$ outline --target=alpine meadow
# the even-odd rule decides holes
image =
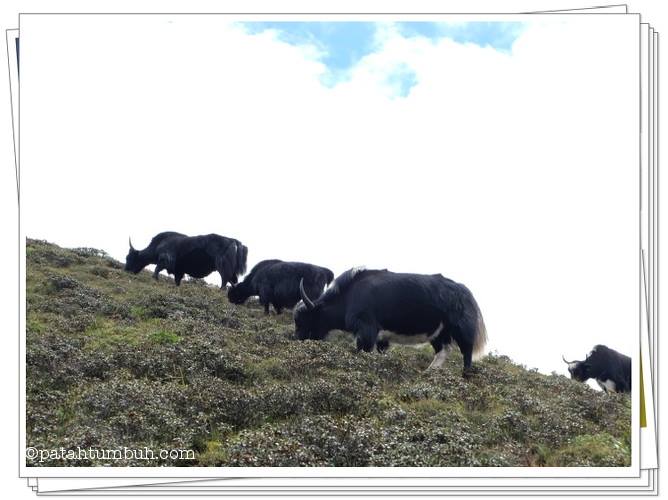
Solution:
[[[335,331],[326,341],[296,340],[291,313],[266,315],[257,301],[234,306],[220,289],[198,279],[185,280],[178,289],[171,278],[160,276],[156,282],[147,270],[134,275],[124,272],[122,263],[92,248],[65,249],[41,240],[27,240],[27,446],[43,449],[112,448],[184,449],[195,452],[190,460],[60,460],[28,460],[28,466],[629,466],[631,458],[631,400],[626,394],[604,393],[558,374],[544,375],[491,352],[475,364],[476,370],[468,379],[461,376],[462,356],[452,348],[441,370],[426,370],[434,354],[426,339],[391,337],[391,347],[385,353],[357,351],[351,334]]]

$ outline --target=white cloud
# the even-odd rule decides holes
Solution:
[[[609,314],[626,306],[637,291],[617,286],[631,277],[638,244],[625,238],[637,218],[637,199],[625,189],[636,181],[637,152],[631,142],[637,103],[625,98],[638,82],[626,71],[634,60],[628,41],[633,33],[621,15],[592,20],[545,16],[522,32],[510,54],[444,39],[435,44],[419,37],[403,38],[387,24],[378,37],[380,49],[359,61],[348,80],[328,89],[319,82],[326,70],[313,47],[288,45],[271,33],[251,36],[215,17],[145,18],[65,18],[71,29],[36,17],[24,26],[26,62],[22,66],[23,199],[26,234],[68,246],[96,246],[123,260],[128,232],[139,247],[162,229],[196,234],[214,232],[239,238],[250,247],[249,265],[267,257],[309,261],[331,267],[337,273],[356,265],[429,273],[438,272],[468,285],[477,297],[486,319],[492,348],[544,371],[561,370],[560,353],[577,358],[601,342],[628,352],[635,347],[633,314]],[[407,98],[394,98],[386,75],[401,63],[415,71],[417,81]]]

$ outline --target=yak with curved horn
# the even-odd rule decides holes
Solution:
[[[571,378],[580,382],[584,382],[591,378],[595,379],[599,386],[606,392],[631,392],[631,358],[620,353],[603,345],[596,345],[593,349],[583,361],[568,361],[562,354],[562,359],[568,366],[568,370]]]
[[[135,250],[129,237],[129,252],[126,258],[125,270],[136,274],[150,264],[156,265],[153,276],[156,280],[163,269],[173,276],[177,287],[186,273],[194,278],[203,278],[215,271],[219,272],[222,281],[221,288],[225,288],[228,283],[237,284],[239,276],[245,274],[248,248],[237,240],[215,234],[190,237],[176,232],[162,232],[155,236],[144,250]]]
[[[375,345],[379,349],[378,335],[381,329],[403,335],[427,334],[435,352],[430,368],[440,368],[444,363],[448,346],[454,341],[459,346],[464,358],[464,376],[470,376],[473,358],[482,355],[487,339],[486,328],[478,305],[468,288],[439,274],[429,275],[394,273],[387,270],[368,270],[356,268],[342,273],[318,299],[311,299],[301,284],[300,289],[302,301],[295,309],[294,316],[297,339],[324,339],[333,328],[351,332],[355,335],[358,349],[370,352]]]

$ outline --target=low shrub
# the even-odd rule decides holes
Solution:
[[[626,395],[607,395],[558,375],[547,376],[515,364],[506,356],[490,355],[475,363],[475,374],[467,380],[461,376],[462,356],[456,348],[449,353],[442,370],[425,371],[433,357],[430,346],[396,341],[386,354],[356,352],[351,334],[333,331],[328,341],[296,341],[291,313],[265,315],[256,300],[239,307],[229,304],[223,291],[197,280],[184,281],[178,288],[171,279],[153,280],[149,272],[123,273],[123,265],[97,249],[62,249],[42,241],[27,240],[26,393],[27,445],[40,448],[79,447],[194,450],[195,460],[148,461],[136,456],[111,459],[31,461],[32,466],[112,465],[363,466],[629,466],[631,399]]]

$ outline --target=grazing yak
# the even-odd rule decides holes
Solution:
[[[160,272],[165,269],[169,274],[173,274],[177,287],[185,274],[195,278],[203,278],[215,271],[219,272],[222,281],[221,288],[225,288],[227,283],[237,283],[239,276],[245,274],[248,248],[237,240],[213,234],[190,237],[176,232],[162,232],[155,236],[144,250],[136,250],[129,241],[130,249],[126,259],[125,270],[136,274],[149,264],[156,264],[153,276],[157,280]]]
[[[301,300],[300,289],[300,281],[303,280],[303,286],[308,295],[314,297],[319,297],[325,286],[333,280],[334,276],[330,269],[310,264],[298,262],[286,262],[279,260],[263,260],[254,267],[244,281],[231,287],[228,292],[228,300],[235,304],[242,304],[251,296],[258,295],[260,303],[264,306],[265,314],[269,314],[269,306],[272,305],[277,314],[281,313],[283,308],[292,308]]]
[[[584,382],[593,377],[601,388],[606,392],[631,392],[631,358],[603,345],[596,345],[588,355],[584,361],[568,361],[562,356],[563,361],[567,363],[569,372],[571,378],[580,382]]]
[[[388,342],[382,341],[377,343],[379,330],[387,330],[402,335],[427,334],[435,352],[435,356],[429,368],[440,368],[445,360],[447,348],[454,339],[464,356],[464,377],[470,376],[472,359],[482,354],[487,338],[486,330],[480,310],[472,294],[466,287],[440,275],[429,275],[394,273],[387,270],[352,269],[341,274],[319,298],[312,300],[302,285],[301,290],[302,302],[295,308],[294,317],[297,339],[323,339],[331,329],[339,329],[354,333],[358,349],[370,352],[376,344],[378,348],[386,347]]]

